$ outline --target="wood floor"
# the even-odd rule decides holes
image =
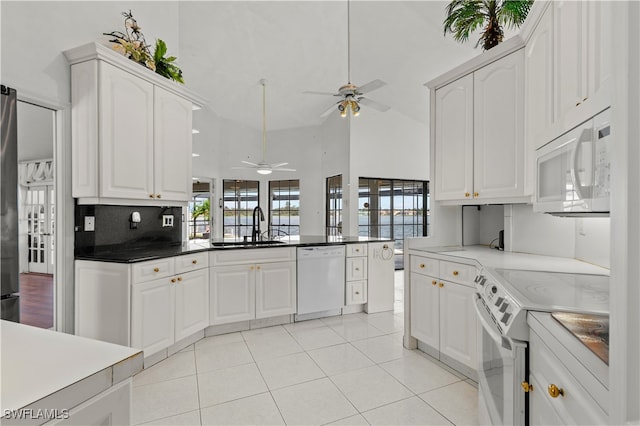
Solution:
[[[20,323],[34,326],[42,328],[49,328],[53,327],[53,275],[32,273],[24,273],[20,275]]]

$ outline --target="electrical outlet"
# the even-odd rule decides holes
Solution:
[[[174,216],[172,215],[163,215],[162,218],[163,219],[162,224],[163,227],[173,227],[174,225]]]
[[[95,231],[95,217],[93,216],[85,216],[84,219],[84,231],[87,232],[91,232]]]

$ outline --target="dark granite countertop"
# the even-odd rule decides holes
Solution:
[[[120,245],[101,247],[93,250],[75,254],[75,260],[84,260],[123,263],[134,263],[213,250],[246,249],[281,247],[315,246],[326,245],[336,245],[369,242],[390,242],[394,240],[386,238],[352,237],[342,237],[308,236],[301,236],[280,238],[273,241],[265,241],[256,243],[246,242],[242,240],[216,239],[212,241],[189,242],[181,244],[167,245],[148,245],[136,247],[129,247]]]

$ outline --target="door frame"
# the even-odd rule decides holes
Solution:
[[[73,274],[74,248],[73,236],[74,222],[74,202],[71,190],[71,104],[46,98],[33,93],[19,85],[9,85],[17,90],[17,100],[50,109],[54,112],[54,122],[53,149],[55,205],[56,204],[55,231],[54,292],[54,330],[74,334],[74,278]]]

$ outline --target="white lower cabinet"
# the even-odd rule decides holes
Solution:
[[[368,244],[362,243],[357,244],[348,244],[346,250],[346,260],[345,270],[346,274],[345,293],[345,305],[360,305],[368,302],[367,294],[368,284]]]
[[[207,252],[129,264],[79,260],[75,262],[75,331],[77,335],[141,349],[146,357],[204,329],[209,325],[209,273]]]
[[[138,284],[132,285],[132,339],[131,346],[144,350],[146,356],[170,346],[174,343],[197,332],[208,326],[208,300],[209,282],[207,268],[195,271]]]
[[[441,261],[412,255],[410,263],[412,270],[410,274],[411,292],[411,336],[435,350],[438,354],[451,359],[475,371],[477,367],[477,320],[474,307],[475,288],[470,284],[475,267],[453,262]],[[445,280],[444,276],[455,278],[460,282]],[[428,275],[423,272],[428,271],[435,275]]]
[[[211,253],[210,262],[212,266],[210,270],[210,326],[250,320],[266,318],[296,313],[296,271],[295,248],[285,248],[215,251]]]

